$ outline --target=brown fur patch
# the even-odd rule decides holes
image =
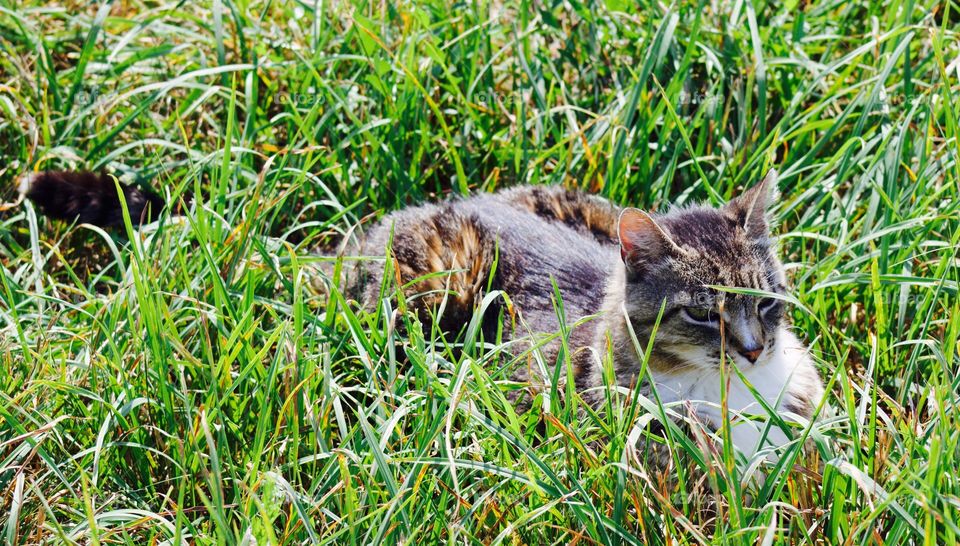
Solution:
[[[492,262],[493,250],[487,240],[471,222],[459,219],[450,225],[440,225],[435,222],[425,222],[418,234],[425,243],[422,259],[400,264],[401,280],[404,284],[413,283],[408,292],[421,293],[420,305],[427,308],[438,307],[446,297],[448,306],[452,304],[466,311],[481,299],[486,274]],[[442,275],[434,275],[440,272],[447,272]]]
[[[372,230],[364,244],[363,254],[376,255],[383,250],[393,230],[393,257],[399,284],[412,309],[425,319],[443,306],[443,315],[440,319],[441,327],[449,331],[459,330],[472,313],[474,307],[482,297],[488,273],[493,263],[494,244],[469,215],[461,214],[451,206],[425,208],[420,211],[407,208],[406,215],[398,214],[390,221],[379,224]],[[366,307],[373,308],[379,296],[383,267],[381,262],[368,262],[361,267],[364,271],[362,299]]]
[[[505,201],[515,207],[530,211],[547,220],[563,223],[579,231],[590,233],[601,243],[614,244],[618,242],[617,229],[618,208],[609,202],[599,197],[554,186],[525,186],[504,192]]]

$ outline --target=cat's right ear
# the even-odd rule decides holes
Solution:
[[[643,211],[633,208],[626,208],[620,214],[618,221],[618,234],[620,242],[621,257],[628,269],[635,272],[642,270],[658,262],[674,249],[676,245],[650,215]]]

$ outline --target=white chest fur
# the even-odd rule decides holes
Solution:
[[[796,406],[798,401],[816,405],[822,395],[822,387],[807,350],[792,333],[784,329],[777,337],[778,341],[768,358],[755,364],[736,362],[744,379],[731,369],[727,374],[726,402],[731,422],[732,439],[736,448],[750,458],[760,450],[784,445],[789,439],[778,426],[771,426],[764,437],[768,414],[758,399],[762,400],[787,421],[792,417],[784,411],[787,406]],[[722,423],[722,398],[723,392],[720,369],[696,367],[677,373],[652,372],[652,377],[662,402],[666,405],[671,403],[690,404],[701,420],[718,430]],[[753,393],[744,380],[752,385]],[[749,420],[747,416],[761,416]]]

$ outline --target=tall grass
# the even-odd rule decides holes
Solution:
[[[175,201],[188,194],[198,196],[183,216],[119,234],[42,220],[28,204],[4,208],[0,215],[0,540],[10,544],[595,543],[952,544],[960,535],[960,362],[958,100],[956,2],[752,2],[460,3],[161,2],[63,3],[0,1],[0,192],[11,203],[21,173],[52,168],[107,169],[127,182],[151,185]],[[633,446],[651,408],[612,388],[608,412],[588,412],[572,393],[552,390],[519,414],[510,403],[512,358],[504,345],[467,328],[459,337],[443,336],[387,302],[375,313],[364,313],[343,294],[316,291],[317,247],[329,247],[362,221],[411,203],[526,183],[584,187],[624,204],[653,208],[698,201],[719,202],[758,180],[771,165],[782,170],[778,233],[793,285],[795,328],[811,348],[830,390],[820,416],[758,481],[743,478],[761,460],[733,460],[731,452],[702,452],[682,435],[666,434],[676,451],[698,459],[717,518],[701,512],[687,485],[643,471]]]

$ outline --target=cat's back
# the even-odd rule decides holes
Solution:
[[[617,220],[620,209],[605,198],[579,190],[569,189],[559,186],[544,186],[518,186],[491,195],[494,200],[516,209],[534,214],[540,219],[552,225],[564,225],[583,235],[595,240],[600,244],[614,246],[618,242],[616,231]]]
[[[453,213],[474,222],[486,235],[495,237],[502,257],[532,267],[550,267],[552,271],[561,271],[566,268],[581,266],[589,269],[590,264],[605,263],[615,248],[616,209],[600,198],[577,191],[554,186],[520,186],[496,193],[476,195],[449,203]]]
[[[607,200],[595,195],[558,186],[537,186],[523,185],[491,193],[477,193],[467,197],[403,208],[387,215],[367,234],[367,250],[382,249],[392,236],[395,244],[411,238],[420,238],[436,248],[463,243],[479,244],[478,239],[491,235],[498,236],[501,250],[535,252],[543,259],[582,256],[597,256],[617,245],[616,222],[619,209]],[[473,254],[474,248],[450,249],[465,254]],[[546,253],[537,249],[554,251]]]
[[[554,281],[562,294],[565,309],[574,317],[596,312],[617,253],[615,229],[618,209],[606,200],[589,194],[556,186],[519,186],[495,193],[482,193],[438,203],[405,208],[386,216],[368,232],[363,248],[364,255],[382,255],[389,244],[397,261],[401,281],[422,292],[455,294],[465,309],[477,299],[486,286],[503,290],[530,315],[542,312],[553,314]],[[430,276],[438,271],[451,271],[448,277]]]
[[[597,312],[602,299],[603,289],[616,261],[617,251],[615,231],[618,209],[607,201],[596,196],[556,186],[521,186],[493,194],[484,194],[455,202],[458,213],[472,219],[488,237],[495,240],[498,257],[494,279],[496,286],[509,294],[526,312],[529,319],[534,319],[533,313],[545,313],[543,328],[549,328],[554,321],[554,283],[560,292],[565,310],[572,319]]]

